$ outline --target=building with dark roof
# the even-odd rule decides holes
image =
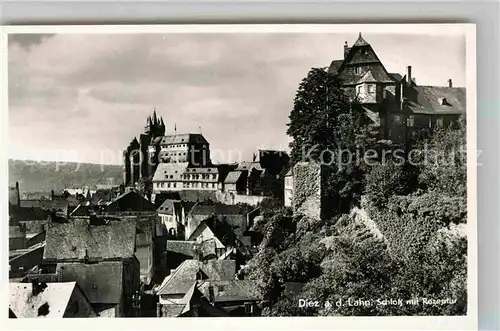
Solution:
[[[240,229],[243,233],[246,229],[247,215],[247,211],[238,205],[232,205],[217,203],[196,203],[188,213],[185,222],[185,238],[188,239],[196,228],[205,220],[214,217],[220,221],[228,223],[233,229]]]
[[[190,289],[195,281],[218,280],[230,280],[235,279],[236,269],[235,261],[229,260],[213,260],[201,261],[193,259],[194,260],[186,260],[167,276],[156,292],[159,296],[159,301],[160,305],[165,306],[182,304],[184,296]]]
[[[455,125],[459,119],[465,116],[465,88],[453,87],[451,79],[443,86],[418,86],[409,65],[404,76],[397,73],[389,73],[369,43],[360,34],[355,43],[350,47],[345,42],[344,49],[344,59],[332,61],[329,68],[329,73],[337,76],[342,82],[346,93],[360,102],[374,131],[378,133],[380,139],[389,140],[399,143],[416,136],[419,131],[426,131],[438,127],[447,127]]]
[[[261,298],[257,291],[255,281],[251,280],[240,280],[234,279],[232,280],[208,280],[200,283],[198,288],[213,305],[227,312],[229,316],[237,316],[241,317],[248,316],[260,316],[260,310],[257,303],[261,300]]]

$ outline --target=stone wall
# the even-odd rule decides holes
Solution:
[[[322,217],[324,207],[323,204],[323,195],[322,180],[323,170],[321,165],[316,163],[310,163],[300,162],[295,165],[293,171],[294,175],[293,184],[293,199],[292,203],[294,212],[301,214],[314,219],[321,219]]]

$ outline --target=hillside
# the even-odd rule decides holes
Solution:
[[[122,183],[123,173],[123,169],[121,165],[102,165],[98,164],[69,162],[65,164],[57,164],[56,162],[42,161],[9,160],[9,185],[14,185],[17,180],[20,185],[20,192],[48,191],[74,187],[78,188],[100,184],[114,184],[118,185]]]

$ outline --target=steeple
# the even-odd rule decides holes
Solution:
[[[156,108],[154,109],[153,118],[153,125],[156,126],[158,125],[158,121],[156,112]]]
[[[358,46],[365,46],[369,45],[363,38],[361,32],[359,32],[359,35],[357,40],[354,44],[353,47]]]

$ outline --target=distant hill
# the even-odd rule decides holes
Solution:
[[[118,185],[122,183],[123,179],[123,167],[120,165],[104,165],[88,163],[81,163],[69,162],[65,164],[58,164],[55,162],[41,161],[9,160],[9,185],[14,186],[17,180],[19,183],[21,192],[34,192],[56,190],[67,188],[81,188],[87,186],[93,186],[99,184],[113,184]]]

